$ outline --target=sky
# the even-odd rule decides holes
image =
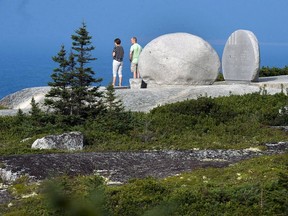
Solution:
[[[101,64],[107,64],[111,59],[111,54],[114,44],[114,38],[119,37],[127,54],[130,47],[130,37],[136,36],[140,45],[144,46],[157,37],[167,33],[184,32],[196,35],[209,42],[216,51],[221,59],[223,50],[228,37],[236,30],[241,29],[252,31],[257,38],[260,46],[261,66],[282,67],[288,64],[288,29],[286,23],[288,19],[288,0],[282,0],[123,0],[119,1],[111,0],[0,0],[0,55],[11,54],[16,56],[21,54],[27,56],[35,54],[50,56],[56,55],[62,44],[67,48],[71,48],[71,35],[85,22],[89,33],[92,37],[92,43],[96,48],[93,54]],[[101,62],[103,58],[107,60]]]

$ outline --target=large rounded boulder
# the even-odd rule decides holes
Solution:
[[[218,55],[208,42],[197,36],[186,33],[175,33],[163,35],[153,40],[145,46],[139,58],[139,71],[142,78],[147,84],[147,87],[155,85],[195,85],[212,84],[216,79],[220,70],[220,60]]]

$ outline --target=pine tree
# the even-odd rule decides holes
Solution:
[[[133,118],[132,113],[129,111],[125,111],[122,101],[116,97],[115,92],[115,90],[112,84],[111,84],[106,87],[106,90],[104,96],[105,112],[101,115],[97,122],[101,122],[102,128],[103,129],[107,131],[116,132],[123,134],[127,133],[133,126],[132,127]]]
[[[75,113],[81,115],[81,116],[97,114],[103,108],[102,99],[101,101],[102,94],[99,90],[100,85],[92,87],[92,83],[100,83],[103,79],[96,79],[92,76],[96,74],[92,69],[92,68],[87,66],[90,62],[96,60],[96,58],[91,57],[91,51],[95,49],[91,44],[91,37],[86,29],[85,23],[83,23],[81,27],[76,31],[76,35],[72,35],[71,37],[73,41],[72,48],[75,52],[75,56],[77,65],[73,74],[73,79],[71,85],[74,96]]]
[[[16,115],[16,120],[18,124],[22,124],[23,123],[25,119],[25,115],[22,109],[19,108]]]
[[[29,114],[32,114],[30,115],[36,118],[39,117],[42,113],[42,111],[39,107],[39,103],[36,102],[33,96],[30,103],[31,107],[31,111],[30,109]]]
[[[53,82],[48,83],[51,89],[46,96],[45,104],[53,108],[58,113],[64,115],[77,116],[81,118],[85,118],[88,116],[94,116],[98,114],[103,110],[102,93],[99,89],[100,86],[93,86],[91,85],[100,83],[102,79],[94,79],[95,72],[87,65],[96,59],[91,56],[91,52],[95,49],[91,44],[91,37],[86,29],[85,22],[79,29],[75,31],[76,34],[71,36],[72,40],[72,50],[67,60],[65,47],[63,45],[57,56],[53,57],[53,60],[59,64],[59,67],[55,69],[52,75]]]
[[[60,50],[57,56],[52,57],[53,61],[59,64],[59,67],[54,69],[54,73],[50,76],[53,80],[53,82],[49,82],[48,84],[51,88],[51,89],[46,96],[45,100],[45,104],[52,108],[57,113],[65,115],[69,115],[71,112],[71,106],[70,102],[72,98],[72,93],[71,88],[69,88],[71,81],[72,76],[70,72],[74,70],[70,68],[72,64],[70,58],[74,58],[71,55],[73,56],[73,52],[70,56],[69,60],[67,60],[65,47],[62,45]]]
[[[106,111],[111,112],[119,113],[124,111],[124,107],[121,100],[117,99],[116,95],[115,94],[115,90],[112,84],[110,84],[106,87],[106,91],[104,96],[105,102]]]
[[[31,121],[31,123],[36,126],[37,126],[41,125],[43,116],[43,112],[40,108],[39,105],[40,104],[35,101],[34,97],[33,96],[30,103],[31,107],[31,111],[30,109],[29,113],[31,116],[32,123]]]

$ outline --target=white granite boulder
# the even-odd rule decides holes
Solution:
[[[32,144],[32,148],[37,149],[54,149],[71,150],[69,151],[78,150],[82,150],[83,148],[84,138],[82,133],[80,132],[69,132],[71,133],[66,133],[59,135],[50,135],[37,140]]]
[[[249,82],[254,81],[258,81],[260,64],[260,53],[258,41],[255,35],[251,31],[245,30],[237,30],[231,34],[226,43],[224,49],[222,59],[222,67],[224,79],[227,81],[244,81]]]
[[[139,58],[139,70],[140,74],[148,88],[154,85],[193,85],[212,84],[216,79],[220,70],[220,60],[218,55],[208,42],[197,36],[186,33],[174,33],[163,35],[153,40],[145,46]]]

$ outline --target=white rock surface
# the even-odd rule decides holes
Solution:
[[[215,81],[220,70],[220,60],[218,55],[208,42],[197,36],[186,33],[174,33],[163,35],[153,40],[145,46],[139,58],[139,71],[142,78],[147,84],[147,89],[154,85],[202,85],[211,84]]]
[[[255,35],[251,31],[245,30],[237,30],[231,34],[226,43],[224,49],[222,59],[222,67],[224,79],[227,81],[258,81],[260,65],[260,53],[258,41]]]
[[[35,149],[60,149],[73,151],[74,150],[82,150],[83,148],[83,143],[84,137],[82,133],[78,132],[69,132],[71,133],[66,133],[59,135],[50,135],[37,140],[32,144],[32,148]]]
[[[43,103],[45,95],[47,94],[50,89],[50,87],[46,86],[48,87],[42,87],[26,88],[12,94],[8,95],[2,99],[0,100],[0,104],[6,107],[14,109],[24,109],[22,110],[28,109],[32,106],[30,104],[33,96],[34,98],[36,103],[41,102],[39,103]]]
[[[195,86],[179,85],[173,85],[175,86],[168,85],[155,88],[137,89],[115,89],[116,95],[121,99],[126,110],[145,112],[148,112],[152,109],[160,105],[191,99],[195,99],[201,96],[215,97],[233,95],[241,95],[260,91],[260,88],[265,88],[268,94],[273,94],[281,92],[282,87],[285,93],[288,88],[288,75],[283,76],[267,77],[260,77],[258,82],[247,83],[245,84],[237,82],[216,82],[212,85],[199,85]],[[7,96],[0,101],[0,105],[8,107],[10,108],[6,110],[0,110],[0,115],[14,115],[17,113],[19,105],[25,103],[25,101],[30,102],[33,95],[38,95],[43,94],[43,99],[48,87],[36,87],[23,90]],[[23,109],[24,112],[28,112],[31,107],[27,107],[27,109]],[[44,101],[36,101],[41,103]],[[24,90],[25,94],[22,94]]]

